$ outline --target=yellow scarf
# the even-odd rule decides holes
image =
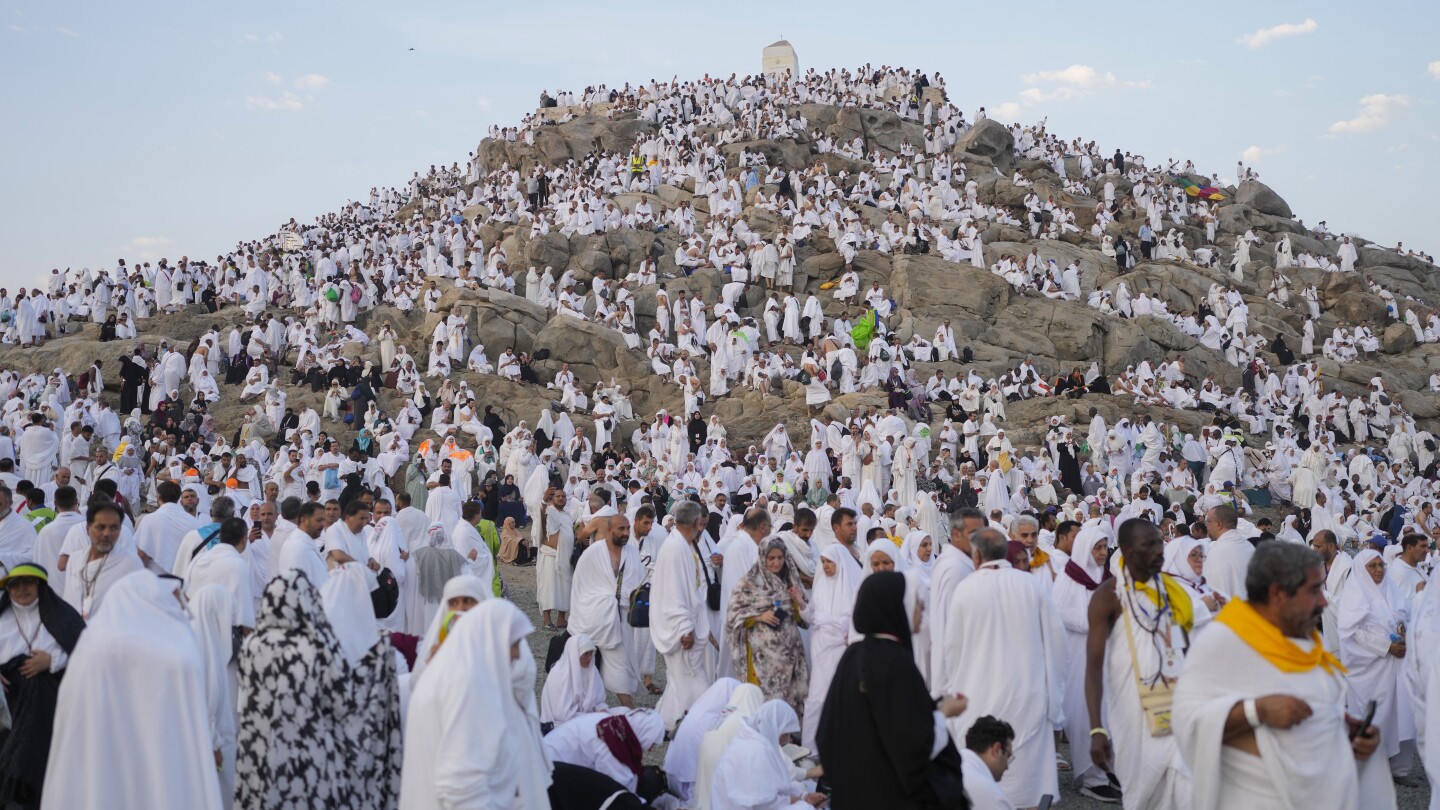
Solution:
[[[1037,546],[1031,550],[1030,564],[1029,564],[1031,571],[1044,566],[1050,559],[1049,555],[1042,549]]]
[[[1194,609],[1189,595],[1179,583],[1169,575],[1161,573],[1160,578],[1168,601],[1173,612],[1175,622],[1187,632],[1193,631],[1194,617]],[[1136,591],[1147,596],[1158,609],[1162,603],[1160,592],[1151,582],[1132,581]]]
[[[1263,617],[1246,601],[1232,598],[1217,615],[1216,620],[1232,629],[1243,641],[1282,672],[1293,673],[1308,672],[1318,666],[1333,674],[1339,674],[1347,671],[1336,656],[1325,650],[1318,630],[1313,632],[1314,647],[1308,653],[1280,632],[1279,628]]]

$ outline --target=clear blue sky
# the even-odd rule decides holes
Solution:
[[[1302,217],[1390,244],[1398,240],[1435,252],[1429,189],[1440,175],[1440,79],[1440,5],[1412,3],[1400,14],[1384,4],[1213,2],[1205,5],[1032,3],[1023,6],[917,3],[547,3],[542,4],[318,2],[180,3],[0,2],[0,69],[5,112],[0,152],[0,286],[33,280],[53,267],[113,266],[115,258],[214,257],[240,241],[269,233],[291,216],[308,219],[435,163],[463,162],[491,123],[515,124],[544,89],[756,71],[761,47],[784,35],[797,47],[802,68],[897,64],[943,73],[953,98],[969,113],[984,105],[997,117],[1031,122],[1046,114],[1052,131],[1157,158],[1175,156],[1230,178],[1242,154]]]

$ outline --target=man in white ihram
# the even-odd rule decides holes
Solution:
[[[1043,795],[1059,796],[1054,729],[1062,716],[1065,658],[1060,617],[1037,575],[1014,569],[1006,559],[1007,541],[1003,534],[987,527],[970,536],[978,569],[959,583],[951,599],[945,630],[949,678],[943,688],[946,693],[963,693],[970,699],[966,712],[949,721],[952,739],[962,739],[975,719],[985,716],[1003,717],[1015,729],[1014,758],[1000,785],[1017,808],[1037,808]]]
[[[646,573],[637,547],[630,543],[630,523],[626,517],[615,513],[613,507],[606,506],[589,521],[600,524],[597,535],[603,542],[592,542],[579,558],[573,575],[568,628],[573,635],[589,636],[600,650],[601,673],[606,689],[614,693],[622,706],[633,707],[632,696],[639,684],[638,666],[639,654],[634,630],[628,623],[629,596],[645,581]]]
[[[712,679],[711,658],[706,645],[715,645],[706,599],[707,585],[706,573],[696,542],[706,525],[699,504],[684,500],[673,508],[674,527],[661,546],[652,571],[651,617],[651,638],[666,662],[667,680],[664,693],[657,705],[669,730],[673,730],[681,718],[710,685]]]
[[[1173,726],[1177,748],[1191,769],[1195,810],[1317,808],[1353,810],[1396,806],[1386,758],[1372,756],[1380,742],[1378,730],[1345,713],[1345,672],[1338,659],[1326,651],[1315,627],[1325,605],[1323,560],[1315,551],[1295,543],[1267,542],[1257,549],[1248,567],[1244,600],[1237,595],[1192,643],[1174,693]]]

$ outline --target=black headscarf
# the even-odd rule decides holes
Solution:
[[[885,634],[892,636],[908,650],[911,646],[911,622],[907,619],[904,603],[906,583],[904,575],[898,572],[889,571],[876,573],[864,579],[858,591],[852,615],[852,623],[858,632],[866,636]]]
[[[13,800],[28,801],[39,797],[44,783],[60,686],[63,673],[41,672],[32,677],[24,677],[18,672],[28,656],[23,653],[0,663],[0,672],[10,683],[4,692],[12,715],[9,731],[0,731],[0,806],[10,806]],[[46,581],[37,577],[39,596],[37,601],[41,624],[67,654],[72,654],[85,625],[79,613],[53,591]],[[0,619],[10,622],[4,615],[13,605],[7,589],[0,593]],[[44,567],[31,563],[25,563],[29,567],[45,571]]]

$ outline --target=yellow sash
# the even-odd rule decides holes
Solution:
[[[1273,624],[1260,615],[1247,601],[1233,598],[1217,615],[1216,620],[1229,627],[1247,644],[1282,672],[1295,673],[1307,672],[1318,666],[1333,674],[1345,673],[1346,669],[1337,657],[1325,650],[1319,631],[1314,631],[1314,648],[1307,653],[1288,638]]]
[[[1179,583],[1169,575],[1161,573],[1160,577],[1168,600],[1173,611],[1175,622],[1188,633],[1193,629],[1194,619],[1194,609],[1189,595]],[[1160,594],[1152,583],[1135,581],[1133,584],[1137,592],[1146,595],[1155,606],[1159,607],[1162,603]]]

